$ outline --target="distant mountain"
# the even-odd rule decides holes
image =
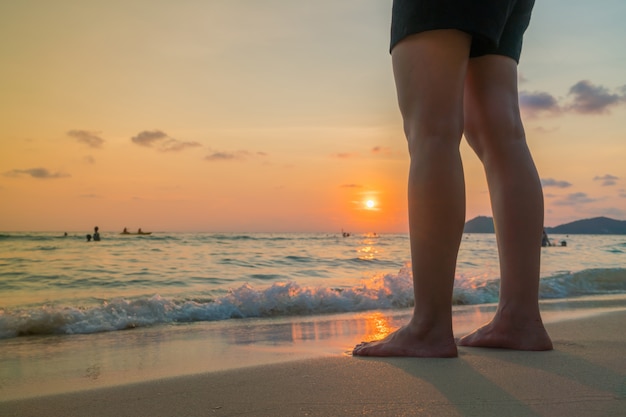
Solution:
[[[550,234],[608,234],[617,235],[626,234],[626,221],[615,220],[605,217],[598,217],[594,218],[580,220],[553,227],[546,227],[546,232]],[[493,218],[484,216],[480,216],[468,221],[465,225],[464,233],[494,233],[494,229]]]
[[[495,233],[493,218],[484,216],[479,216],[475,218],[466,222],[464,229],[464,233]]]
[[[612,219],[605,217],[595,217],[597,218],[585,219],[576,221],[554,227],[546,228],[546,233],[563,234],[626,234],[626,221],[621,221]]]

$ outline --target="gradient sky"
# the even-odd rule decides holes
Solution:
[[[391,0],[294,1],[280,0],[135,0],[127,1],[21,0],[0,5],[0,231],[87,231],[97,224],[106,234],[123,228],[162,231],[329,231],[407,232],[406,177],[408,158],[396,101],[388,48]],[[552,226],[583,218],[603,216],[626,220],[626,1],[537,0],[519,69],[521,101],[528,139],[542,179],[546,201],[546,225]],[[462,144],[468,192],[467,218],[491,214],[483,169],[466,144]]]

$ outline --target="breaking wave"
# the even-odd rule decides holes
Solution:
[[[395,274],[386,274],[362,281],[359,285],[349,288],[331,288],[303,286],[294,281],[275,283],[267,288],[257,289],[247,283],[216,298],[196,298],[180,299],[163,297],[156,295],[131,299],[112,299],[88,306],[50,304],[35,307],[0,310],[0,339],[31,335],[68,334],[86,334],[166,324],[265,317],[282,317],[409,308],[414,304],[411,273],[407,266]],[[605,269],[591,269],[575,272],[565,272],[541,279],[539,297],[545,299],[564,298],[591,295],[626,293],[626,269],[619,268]],[[461,277],[456,278],[453,299],[455,305],[466,305],[492,303],[498,300],[499,280],[486,280],[481,277]]]

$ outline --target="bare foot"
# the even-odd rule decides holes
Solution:
[[[505,323],[504,320],[499,320],[495,319],[490,322],[458,340],[457,345],[462,346],[511,349],[530,351],[541,351],[552,350],[553,346],[550,338],[541,321],[539,320],[529,321],[522,325],[516,325],[509,322]]]
[[[454,357],[458,356],[456,345],[452,336],[442,338],[438,338],[427,336],[422,336],[417,332],[407,325],[397,330],[381,340],[368,342],[362,342],[355,347],[352,353],[355,356],[399,357]]]

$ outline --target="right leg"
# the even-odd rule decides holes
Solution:
[[[458,355],[452,332],[451,313],[451,302],[457,255],[463,231],[465,212],[464,181],[459,146],[463,130],[463,91],[471,37],[463,32],[450,29],[424,32],[404,39],[393,50],[392,55],[398,98],[411,158],[410,164],[408,194],[410,235],[415,304],[413,317],[409,323],[382,340],[358,345],[353,351],[353,355],[378,356],[452,357]]]
[[[470,60],[466,81],[465,98],[465,136],[483,163],[485,170],[490,194],[500,260],[501,282],[499,305],[494,319],[488,324],[460,340],[459,345],[508,348],[526,350],[548,350],[553,347],[543,325],[538,306],[541,242],[543,227],[543,197],[539,178],[531,155],[526,143],[524,131],[519,113],[517,85],[517,64],[512,58],[496,55],[488,55]]]

